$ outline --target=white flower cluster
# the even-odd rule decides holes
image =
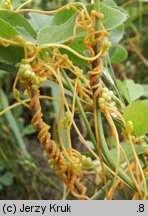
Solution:
[[[39,88],[39,87],[43,82],[45,79],[44,77],[40,77],[35,74],[32,70],[31,66],[28,64],[21,64],[18,71],[18,77],[21,82],[23,82],[30,81],[32,85],[31,87],[35,90]]]
[[[21,64],[18,71],[18,76],[21,81],[25,81],[34,79],[36,75],[35,74],[32,70],[31,66],[28,64]]]
[[[90,168],[93,164],[92,159],[89,157],[85,157],[87,156],[82,155],[81,159],[80,157],[72,156],[71,160],[72,158],[72,161],[71,162],[73,171],[76,173],[84,169],[86,169]],[[56,163],[54,159],[50,159],[48,162],[50,165],[52,169],[56,169]]]
[[[92,164],[92,159],[89,157],[85,157],[87,156],[83,155],[81,161],[80,158],[73,156],[72,158],[73,162],[72,165],[74,172],[79,172],[80,170],[87,169],[91,167],[93,163]]]
[[[99,99],[99,105],[101,109],[104,109],[106,106],[108,102],[110,105],[111,106],[115,108],[116,108],[116,104],[113,98],[114,94],[112,90],[111,92],[107,87],[103,87],[105,88],[102,88],[101,93]]]
[[[133,122],[132,121],[128,121],[126,127],[127,125],[127,130],[129,133],[133,133]]]

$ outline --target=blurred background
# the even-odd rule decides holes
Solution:
[[[19,105],[18,107],[0,117],[0,199],[63,199],[63,184],[56,176],[50,168],[47,162],[47,157],[38,141],[36,132],[32,127],[30,123],[31,117],[27,109]],[[128,11],[129,17],[125,25],[125,33],[121,43],[128,53],[127,57],[120,63],[112,66],[116,75],[120,80],[124,80],[126,78],[134,80],[136,83],[140,83],[144,88],[144,96],[148,98],[148,69],[147,71],[148,63],[147,59],[148,49],[148,24],[148,5],[146,5],[146,0],[115,0],[117,5]],[[9,105],[13,104],[15,101],[12,92],[12,87],[15,76],[12,69],[12,73],[9,73],[1,69],[1,63],[0,66],[0,87],[3,91],[0,100],[0,110],[2,110]],[[35,0],[28,4],[26,8],[33,8],[45,10],[54,9],[74,1],[66,0]],[[55,103],[50,101],[42,101],[42,107],[44,115],[52,127],[52,135],[55,140],[57,135],[53,132],[56,125],[57,107]],[[96,189],[95,180],[93,175],[85,178],[86,183],[90,189],[89,194],[91,197]],[[50,95],[59,93],[54,88],[50,90],[45,88],[42,93]],[[26,1],[20,0],[14,0],[13,3],[18,5]],[[87,3],[92,3],[93,1],[86,0]],[[67,198],[71,199],[70,194]]]

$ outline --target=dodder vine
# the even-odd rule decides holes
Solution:
[[[92,159],[83,155],[72,147],[71,134],[70,135],[72,124],[81,141],[88,149],[95,158],[100,161],[103,179],[106,190],[106,199],[112,199],[115,189],[123,182],[129,185],[136,192],[135,197],[138,198],[146,199],[147,195],[147,191],[144,173],[134,148],[133,132],[132,123],[126,124],[122,115],[122,101],[111,91],[107,88],[101,77],[104,68],[103,61],[111,45],[110,41],[108,41],[108,33],[100,20],[105,16],[97,10],[99,1],[95,1],[95,9],[90,14],[85,5],[78,2],[70,4],[53,11],[43,11],[28,9],[19,9],[14,12],[19,13],[34,12],[44,14],[53,14],[63,10],[72,8],[77,14],[76,21],[73,30],[73,35],[69,41],[64,44],[56,44],[50,43],[39,46],[30,42],[26,42],[21,36],[17,36],[7,39],[0,36],[0,44],[5,47],[12,45],[23,47],[25,57],[20,64],[13,88],[13,92],[15,97],[20,103],[28,108],[32,113],[32,125],[38,132],[38,138],[40,142],[49,156],[49,163],[56,173],[63,181],[74,196],[79,199],[90,199],[86,194],[86,188],[82,182],[83,176],[83,170],[91,168],[94,165]],[[60,109],[58,119],[58,136],[60,145],[60,149],[56,142],[51,138],[50,129],[50,125],[44,122],[40,101],[40,87],[47,79],[51,80],[59,85],[61,93]],[[101,117],[101,112],[103,113],[110,128],[116,144],[117,152],[116,165],[110,155],[104,136]],[[121,144],[116,126],[113,120],[113,115],[123,125],[124,131],[124,137],[131,145],[134,155],[134,163],[131,164]],[[91,140],[96,150],[92,150],[83,137],[76,124],[74,118],[75,110],[77,106],[85,123]],[[60,48],[68,51],[83,60],[87,60],[93,68],[85,77],[82,69],[74,64],[67,55],[61,53]],[[78,53],[69,46],[76,39],[78,29],[82,29],[85,33],[83,42],[90,56],[85,56]],[[95,131],[95,137],[92,131],[85,113],[87,106],[80,102],[80,98],[93,106],[94,125]],[[67,83],[67,85],[73,94],[72,100],[72,104],[69,104],[65,95],[64,89],[63,78]],[[109,191],[107,184],[106,167],[114,176],[113,184]],[[18,81],[24,86],[24,94],[29,96],[27,100],[22,100],[17,86]],[[68,142],[68,148],[66,149],[62,139],[60,130],[62,126],[65,128]],[[120,166],[120,154],[122,153],[126,162],[126,168],[123,170]],[[65,120],[61,120],[61,114],[64,107],[66,108]],[[13,11],[12,5],[7,4],[1,5]],[[139,143],[140,138],[134,137]],[[69,77],[70,72],[74,78]],[[27,103],[29,99],[30,104]],[[135,174],[135,169],[137,173]]]

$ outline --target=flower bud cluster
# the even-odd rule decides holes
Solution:
[[[31,82],[32,86],[31,84],[32,89],[36,90],[36,89],[40,88],[39,87],[43,82],[44,80],[45,82],[45,78],[44,77],[40,77],[35,74],[32,70],[31,66],[28,64],[21,64],[18,71],[18,77],[21,82],[25,82],[27,81]]]
[[[90,168],[93,164],[92,159],[90,157],[86,157],[84,154],[82,157],[82,168],[85,169]]]
[[[127,131],[132,134],[133,132],[133,122],[132,121],[128,121],[127,124]]]
[[[0,3],[0,8],[4,7],[9,10],[13,10],[12,9],[11,1],[9,0],[3,0],[1,4]]]
[[[132,142],[135,144],[142,144],[144,142],[145,138],[145,136],[143,136],[137,137],[133,135],[132,137],[131,135]]]
[[[82,157],[78,157],[75,155],[73,155],[71,159],[72,159],[71,163],[71,167],[72,167],[74,173],[77,173],[84,169],[86,169],[90,168],[93,164],[92,159],[89,157],[84,156],[84,154]],[[55,159],[51,159],[48,161],[52,169],[56,169],[56,164],[54,160]]]
[[[69,125],[71,121],[71,118],[69,112],[67,111],[65,115],[65,117],[61,122],[61,127],[65,129],[68,128]]]
[[[111,92],[107,87],[103,87],[105,88],[102,88],[101,93],[99,99],[99,105],[101,109],[104,109],[106,106],[108,102],[112,107],[116,108],[116,104],[113,98],[114,95],[112,90]]]
[[[73,161],[72,165],[74,172],[79,172],[80,170],[87,169],[91,167],[93,163],[91,158],[89,157],[87,157],[84,155],[83,154],[81,158],[74,156],[72,157],[72,161]]]
[[[84,154],[81,159],[75,156],[72,157],[73,163],[72,165],[74,172],[79,172],[80,170],[87,169],[91,167],[93,163],[92,164],[92,159],[90,157],[86,157]]]
[[[106,41],[104,39],[101,43],[102,52],[102,56],[105,56],[108,52],[108,51],[111,46],[111,42],[110,41]]]

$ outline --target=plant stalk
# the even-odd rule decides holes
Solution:
[[[114,161],[110,155],[110,152],[107,145],[104,134],[102,122],[101,111],[99,107],[99,105],[97,105],[97,114],[98,128],[98,132],[100,140],[100,145],[102,153],[108,164],[110,168],[114,171],[116,170],[116,165]],[[134,190],[137,191],[137,189],[135,185],[129,176],[128,176],[120,167],[118,173],[120,178]],[[98,13],[100,10],[100,1],[98,0],[94,0],[94,8]],[[100,23],[98,20],[97,22],[98,18],[96,21],[96,30],[99,30],[100,28]],[[95,54],[99,52],[99,46],[96,46],[94,52],[95,50]],[[143,187],[141,190],[142,193],[144,193]],[[93,66],[96,65],[96,62],[95,62]]]
[[[96,140],[94,136],[93,132],[90,126],[90,124],[87,118],[83,108],[80,101],[78,96],[77,95],[76,93],[76,103],[78,107],[80,113],[85,124],[88,131],[88,133],[92,142],[94,146],[96,151],[97,151],[97,145]],[[68,86],[72,93],[74,93],[74,89],[72,85],[69,80],[68,76],[67,75],[63,69],[61,69],[61,72],[63,76],[66,81]]]

